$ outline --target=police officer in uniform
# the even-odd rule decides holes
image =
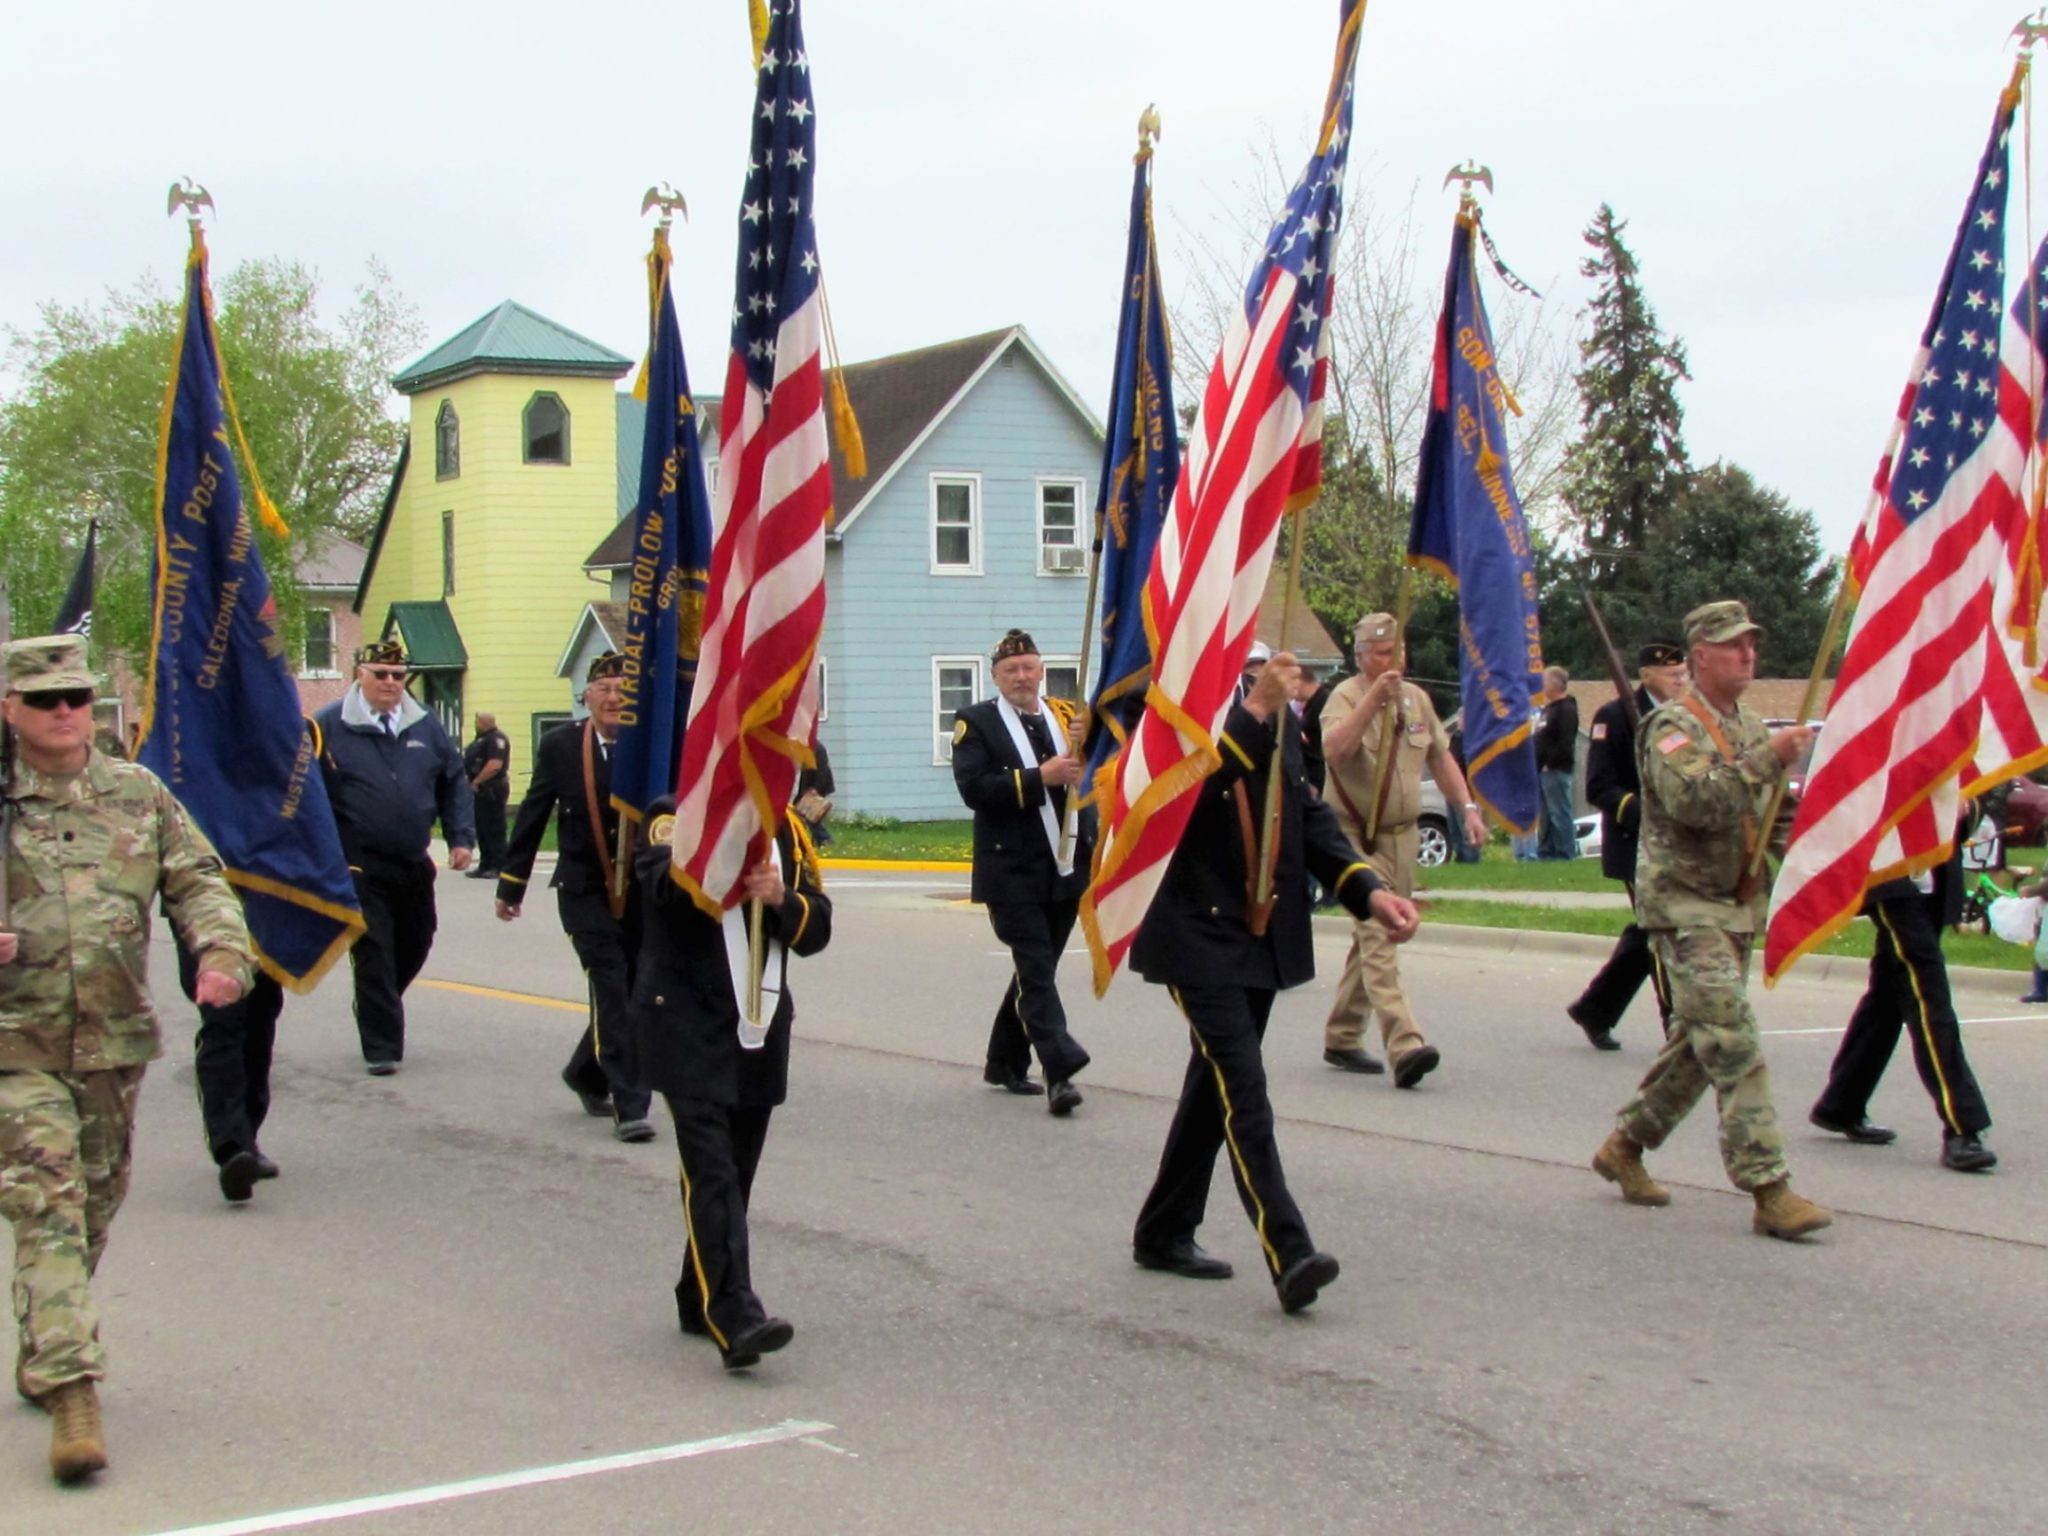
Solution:
[[[1027,633],[1013,628],[996,644],[992,659],[998,695],[958,711],[953,732],[952,769],[961,798],[975,813],[971,898],[986,905],[995,936],[1010,950],[1014,969],[995,1014],[986,1052],[984,1081],[1019,1095],[1042,1091],[1027,1075],[1032,1049],[1038,1052],[1051,1114],[1066,1117],[1083,1099],[1072,1080],[1088,1064],[1089,1054],[1071,1035],[1057,989],[1056,967],[1074,927],[1092,856],[1096,818],[1093,808],[1079,812],[1067,858],[1058,857],[1068,801],[1083,773],[1070,703],[1039,697],[1044,671],[1036,644]]]
[[[1635,761],[1635,722],[1680,694],[1686,683],[1685,651],[1675,643],[1660,641],[1644,645],[1638,652],[1638,686],[1631,702],[1616,698],[1593,715],[1586,769],[1586,795],[1602,817],[1602,874],[1623,883],[1633,903],[1641,808],[1640,781]],[[1612,1033],[1645,979],[1651,980],[1661,1019],[1668,1019],[1669,1001],[1664,981],[1655,969],[1647,933],[1633,920],[1624,929],[1605,964],[1566,1011],[1598,1051],[1620,1050]]]
[[[1804,725],[1772,732],[1738,701],[1754,677],[1759,629],[1740,602],[1720,600],[1694,609],[1684,620],[1693,687],[1643,720],[1636,747],[1643,802],[1637,877],[1638,918],[1670,986],[1671,1016],[1667,1040],[1591,1165],[1634,1205],[1668,1205],[1670,1193],[1647,1175],[1641,1152],[1660,1146],[1711,1085],[1718,1102],[1722,1158],[1732,1184],[1754,1196],[1753,1230],[1763,1235],[1795,1239],[1830,1225],[1831,1213],[1790,1190],[1784,1143],[1746,985],[1751,945],[1767,908],[1767,880],[1749,873],[1768,796],[1813,737]]]
[[[351,949],[355,1011],[362,1051],[371,1076],[395,1074],[405,1051],[403,996],[430,953],[437,922],[430,841],[437,817],[449,847],[452,870],[469,868],[475,844],[473,799],[459,753],[441,724],[406,691],[407,663],[401,643],[392,639],[364,645],[357,654],[356,679],[344,697],[315,714],[316,746],[342,845],[367,927]]]
[[[0,861],[8,899],[7,925],[0,932],[0,1210],[12,1226],[17,1391],[52,1416],[51,1469],[60,1482],[76,1481],[108,1465],[96,1389],[107,1365],[89,1285],[128,1187],[135,1110],[146,1065],[163,1051],[156,1016],[145,985],[152,904],[160,895],[184,943],[198,956],[195,993],[208,1006],[231,1006],[250,985],[253,952],[242,915],[215,852],[164,784],[143,766],[108,757],[92,747],[94,686],[81,636],[62,634],[15,641],[0,651],[6,686],[3,712],[17,751],[3,792],[10,803]]]
[[[509,798],[510,739],[497,727],[494,714],[479,711],[475,718],[476,735],[463,754],[464,772],[470,784],[474,800],[478,842],[478,859],[466,876],[472,879],[495,879],[500,871],[506,848],[506,814]]]
[[[1325,797],[1336,813],[1342,835],[1365,852],[1377,877],[1401,898],[1412,896],[1415,884],[1422,777],[1426,765],[1473,846],[1485,842],[1485,824],[1426,692],[1402,678],[1399,634],[1394,616],[1378,612],[1361,619],[1355,629],[1355,655],[1361,671],[1335,687],[1323,713],[1322,738],[1326,766]],[[1387,926],[1360,919],[1325,1029],[1324,1061],[1343,1070],[1376,1074],[1384,1069],[1360,1044],[1368,1014],[1376,1012],[1397,1088],[1413,1088],[1440,1063],[1440,1052],[1425,1041],[1402,989],[1394,940]],[[1390,709],[1394,712],[1394,763],[1382,786],[1378,767]],[[1382,796],[1374,836],[1366,836],[1374,795]]]
[[[591,1018],[561,1076],[592,1116],[611,1116],[618,1140],[650,1142],[656,1134],[648,1115],[651,1098],[633,1066],[628,1008],[642,937],[641,899],[636,882],[628,877],[622,899],[612,900],[620,814],[610,801],[611,759],[623,706],[623,657],[609,650],[590,663],[584,700],[589,717],[578,727],[561,726],[544,734],[536,751],[534,771],[517,816],[499,876],[495,909],[501,921],[519,918],[527,886],[550,817],[556,821],[558,857],[552,880],[560,918],[586,974]]]
[[[657,802],[634,873],[644,894],[647,935],[632,998],[636,1054],[650,1086],[663,1094],[676,1128],[686,1232],[683,1267],[675,1292],[680,1328],[688,1335],[709,1337],[727,1370],[741,1370],[792,1341],[792,1324],[768,1314],[753,1286],[748,1221],[751,1191],[774,1108],[785,1100],[795,1006],[788,982],[788,957],[815,955],[830,941],[832,913],[814,849],[800,819],[787,811],[769,856],[747,873],[741,905],[714,918],[701,909],[672,876],[673,801]],[[758,1023],[749,1019],[741,1001],[751,991],[750,912],[760,903],[762,939]]]
[[[1314,968],[1307,876],[1314,875],[1359,921],[1383,923],[1391,943],[1404,942],[1418,926],[1415,906],[1392,892],[1344,837],[1328,806],[1313,794],[1305,777],[1299,729],[1286,703],[1299,672],[1291,652],[1272,656],[1252,690],[1229,710],[1217,743],[1223,762],[1199,787],[1195,808],[1130,951],[1130,964],[1146,980],[1165,985],[1189,1024],[1190,1053],[1182,1091],[1155,1180],[1135,1224],[1132,1253],[1139,1266],[1198,1279],[1227,1279],[1233,1268],[1196,1243],[1218,1152],[1228,1143],[1230,1167],[1282,1308],[1291,1313],[1308,1306],[1339,1274],[1337,1258],[1317,1249],[1285,1182],[1262,1058],[1263,1037],[1277,991],[1312,979]],[[1280,838],[1268,912],[1253,913],[1251,875],[1259,866],[1268,782],[1278,735],[1282,761]]]

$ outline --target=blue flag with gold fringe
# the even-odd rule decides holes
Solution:
[[[365,928],[318,766],[315,740],[288,667],[277,607],[256,543],[229,437],[231,418],[213,325],[204,245],[195,225],[178,350],[160,425],[151,647],[137,759],[161,776],[215,846],[242,901],[260,966],[292,991],[308,992]],[[268,523],[276,517],[258,487],[258,509]]]
[[[654,800],[675,793],[681,743],[695,678],[711,539],[711,514],[694,404],[691,396],[670,281],[673,261],[665,228],[657,230],[649,262],[652,336],[643,388],[647,405],[639,491],[633,515],[625,633],[620,639],[624,707],[612,759],[610,798],[622,814],[637,820]]]
[[[1540,792],[1531,731],[1532,695],[1541,689],[1542,659],[1536,584],[1530,539],[1508,461],[1505,420],[1519,409],[1500,374],[1473,257],[1479,226],[1474,211],[1461,207],[1456,221],[1437,336],[1431,398],[1423,441],[1408,559],[1445,577],[1458,589],[1461,697],[1466,771],[1474,797],[1499,821],[1518,833],[1533,833],[1540,813]]]
[[[1174,411],[1166,307],[1161,293],[1151,215],[1151,149],[1141,149],[1135,174],[1103,471],[1098,494],[1096,558],[1100,596],[1100,663],[1090,701],[1086,784],[1103,787],[1114,781],[1115,759],[1142,709],[1151,674],[1151,643],[1142,611],[1145,582],[1180,472],[1178,426]]]

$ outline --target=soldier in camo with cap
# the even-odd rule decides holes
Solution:
[[[95,1384],[106,1368],[89,1284],[128,1186],[135,1106],[147,1062],[161,1054],[161,1038],[145,980],[151,907],[160,893],[182,938],[198,958],[197,999],[214,1007],[233,1004],[250,984],[252,952],[243,917],[215,852],[162,782],[142,766],[110,758],[92,747],[94,686],[81,637],[67,635],[18,640],[0,650],[7,691],[1,707],[14,745],[4,863],[9,918],[0,936],[0,1205],[14,1234],[13,1300],[19,1336],[16,1389],[52,1416],[51,1470],[61,1482],[85,1477],[108,1463]]]
[[[1759,629],[1740,602],[1722,601],[1696,607],[1684,620],[1693,686],[1643,719],[1636,745],[1643,800],[1637,871],[1638,919],[1669,982],[1672,1008],[1667,1041],[1592,1164],[1631,1204],[1663,1206],[1671,1197],[1642,1164],[1642,1151],[1659,1147],[1711,1085],[1718,1099],[1722,1161],[1733,1184],[1755,1197],[1754,1231],[1790,1240],[1829,1226],[1831,1213],[1791,1191],[1784,1145],[1746,984],[1751,943],[1767,912],[1767,881],[1748,874],[1770,792],[1809,744],[1813,732],[1802,724],[1772,732],[1738,700],[1754,678]]]

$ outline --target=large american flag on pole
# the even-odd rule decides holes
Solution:
[[[712,916],[740,903],[743,872],[764,857],[792,793],[799,766],[809,762],[818,698],[813,664],[825,612],[824,537],[832,496],[824,390],[824,320],[812,207],[816,128],[797,0],[773,0],[760,58],[750,161],[743,198],[730,356],[720,423],[719,473],[698,675],[684,738],[674,838],[674,878]]]
[[[2042,753],[2044,700],[2030,662],[2039,589],[2021,480],[2033,435],[2040,355],[2032,331],[2041,313],[2032,276],[2020,283],[2019,319],[2006,315],[2005,219],[2011,126],[2019,98],[2017,73],[2001,100],[1878,478],[1872,508],[1852,542],[1849,576],[1859,591],[1859,607],[1772,901],[1766,944],[1765,971],[1770,980],[1856,917],[1869,886],[1932,867],[1948,857],[1964,785],[1997,777]]]
[[[1143,606],[1154,659],[1143,715],[1118,761],[1113,795],[1105,805],[1095,878],[1081,905],[1098,993],[1104,992],[1138,932],[1186,825],[1200,784],[1221,762],[1214,735],[1229,704],[1252,637],[1283,514],[1312,502],[1319,489],[1331,278],[1341,214],[1341,186],[1351,128],[1353,80],[1365,0],[1341,0],[1338,43],[1315,152],[1287,198],[1209,374],[1168,518],[1146,583]]]

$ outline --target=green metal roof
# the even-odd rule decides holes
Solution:
[[[467,652],[446,601],[395,601],[390,608],[383,632],[386,637],[396,630],[406,650],[408,667],[414,671],[460,671],[467,668]]]
[[[509,299],[393,377],[394,388],[408,395],[473,374],[493,372],[591,376],[616,379],[633,366],[631,360]]]

